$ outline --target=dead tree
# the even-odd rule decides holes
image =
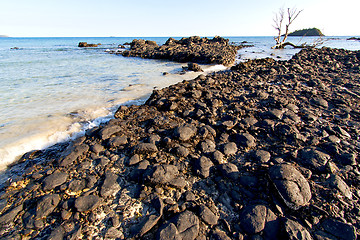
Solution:
[[[273,27],[277,30],[278,34],[278,36],[274,38],[277,44],[273,46],[272,49],[281,49],[289,45],[295,48],[303,48],[304,46],[302,45],[298,46],[290,42],[286,42],[289,32],[289,27],[293,22],[299,15],[303,10],[299,10],[299,11],[295,8],[292,9],[288,8],[287,11],[287,18],[288,22],[285,26],[285,32],[286,33],[282,34],[282,27],[285,15],[285,11],[282,7],[276,15],[275,15]],[[283,37],[282,39],[280,38]]]

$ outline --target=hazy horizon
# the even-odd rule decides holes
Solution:
[[[204,36],[200,35],[196,35],[176,36],[35,36],[37,37],[29,36],[16,36],[16,37],[5,35],[0,35],[0,38],[170,38],[170,37],[174,38],[178,38],[196,36],[212,38],[213,37],[218,36],[226,38],[237,37],[257,37],[261,38],[262,37],[274,37],[274,35],[269,35],[263,36],[259,35],[253,36],[255,35],[243,35],[233,36],[213,35]],[[323,37],[360,37],[360,35],[326,35]],[[299,36],[287,36],[290,37],[294,37],[299,38]],[[302,36],[305,37],[317,37],[315,36]]]

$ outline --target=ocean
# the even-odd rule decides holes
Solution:
[[[184,64],[161,60],[152,60],[136,58],[128,58],[107,53],[107,49],[116,49],[119,44],[131,41],[137,37],[128,38],[122,37],[92,38],[0,38],[0,170],[4,169],[23,154],[32,150],[43,149],[56,143],[81,135],[86,130],[111,119],[118,106],[122,104],[140,104],[145,102],[154,89],[162,88],[181,81],[195,78],[200,73],[188,72],[184,74],[180,74]],[[238,44],[244,42],[255,46],[239,50],[236,62],[257,58],[272,57],[278,60],[290,59],[299,49],[270,50],[274,42],[273,37],[226,37],[232,42]],[[324,46],[356,50],[360,50],[360,41],[350,41],[345,37],[325,37]],[[201,65],[207,74],[214,71],[225,70],[226,67],[219,65]],[[102,43],[96,48],[77,48],[79,42]],[[288,39],[296,44],[304,41],[311,43],[317,38],[297,38],[293,37]],[[168,37],[147,37],[141,39],[155,40],[159,45],[165,43]],[[170,74],[163,75],[164,71]]]

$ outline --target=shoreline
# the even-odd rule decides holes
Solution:
[[[63,140],[68,136],[63,132],[76,132],[76,128],[82,128],[88,121],[103,115],[100,111],[105,112],[104,106],[109,107],[120,104],[125,99],[143,98],[143,93],[147,93],[149,97],[153,87],[163,87],[183,79],[190,79],[196,76],[190,73],[181,76],[172,72],[181,68],[180,64],[153,61],[143,72],[137,73],[132,76],[122,75],[115,71],[112,77],[114,76],[115,85],[110,85],[113,89],[114,95],[108,90],[101,91],[106,88],[110,90],[110,86],[103,85],[102,89],[98,90],[96,89],[101,83],[93,87],[97,90],[91,91],[91,88],[83,84],[89,92],[76,100],[76,92],[72,95],[68,94],[72,90],[61,91],[48,99],[55,104],[50,106],[48,112],[46,112],[46,103],[43,108],[39,99],[46,100],[48,94],[44,91],[46,96],[35,96],[33,100],[29,96],[26,105],[20,105],[21,108],[16,108],[16,104],[11,105],[10,96],[3,102],[4,106],[8,103],[12,107],[7,109],[1,120],[2,124],[5,118],[5,124],[0,128],[2,140],[0,139],[1,144],[0,149],[0,161],[4,161],[4,166],[15,159],[9,156],[20,156],[28,151],[42,147],[49,144],[49,142],[54,143],[53,139],[60,135]],[[58,82],[59,86],[64,80],[65,84],[64,89],[71,89],[71,85],[77,85],[77,82],[71,83],[71,79],[77,79],[69,75],[66,79],[59,78],[58,81],[55,75],[54,81],[50,80],[49,84]],[[128,69],[128,65],[141,63],[139,67],[146,65],[150,60],[144,61],[140,59],[136,60],[128,60],[129,64],[120,65]],[[115,56],[109,56],[105,53],[98,51],[88,56],[97,55],[102,55],[106,57],[100,57],[100,61],[106,61],[106,58],[119,58]],[[31,102],[34,102],[33,112],[29,112],[29,115],[23,116],[23,112],[28,108],[32,108]],[[101,81],[101,79],[90,76],[89,82],[94,82]],[[74,100],[69,105],[61,104],[62,100],[67,101],[72,98]],[[18,55],[27,54],[19,51],[10,54]],[[114,65],[117,61],[108,60],[106,63]],[[166,76],[162,76],[162,71],[167,71],[171,73]],[[31,96],[30,90],[22,89],[18,92],[24,91]],[[48,91],[52,92],[59,90],[54,87]],[[85,95],[95,96],[92,99],[86,98]],[[79,55],[75,49],[74,53],[68,55]],[[96,92],[104,93],[104,97],[100,94],[96,94]],[[41,83],[34,83],[34,86],[38,85],[41,86]],[[130,68],[129,73],[136,70]],[[71,124],[75,124],[75,128],[71,128]],[[155,69],[148,74],[149,69]],[[6,119],[7,117],[11,117],[7,123]],[[19,101],[15,96],[14,101]],[[30,149],[30,144],[35,148]],[[161,67],[156,68],[157,64]],[[11,149],[7,147],[12,145]],[[37,141],[36,145],[32,144]],[[12,84],[9,80],[8,84]],[[45,80],[44,84],[48,84]],[[127,86],[131,84],[131,88]],[[65,83],[70,81],[70,84]],[[17,130],[22,129],[22,132]],[[55,45],[55,52],[57,48]]]
[[[139,105],[144,103],[151,96],[151,90],[145,95],[140,95],[136,98],[131,99],[127,97],[125,99],[124,97],[116,100],[117,105],[97,108],[93,106],[89,109],[83,109],[82,111],[86,112],[89,110],[95,110],[95,112],[108,112],[108,115],[102,115],[92,119],[89,114],[94,115],[94,111],[92,111],[85,116],[81,116],[79,121],[74,121],[73,116],[63,123],[66,125],[61,125],[62,131],[53,131],[49,128],[47,132],[37,132],[31,133],[29,137],[18,140],[7,144],[0,148],[0,159],[10,158],[9,160],[0,163],[0,174],[6,171],[7,167],[15,164],[20,160],[22,156],[28,152],[42,150],[56,144],[66,142],[83,135],[87,129],[109,120],[109,119],[113,118],[115,112],[118,107],[122,105]],[[175,76],[179,78],[181,76],[182,79],[190,79],[199,74],[191,71],[179,71],[168,73],[168,76]],[[226,69],[221,65],[202,65],[206,74]],[[138,84],[134,84],[119,90],[127,93],[139,91],[137,87],[146,87]],[[62,118],[68,118],[68,116],[73,114],[73,111],[62,116],[57,116],[57,119]],[[27,143],[33,139],[35,139],[35,143],[31,144]],[[27,149],[27,151],[19,151],[19,149]],[[174,80],[169,81],[174,83]],[[71,125],[66,123],[71,122]],[[56,127],[60,128],[57,124]]]
[[[0,195],[1,215],[1,236],[16,239],[20,236],[43,238],[52,237],[79,237],[164,239],[169,236],[190,239],[205,237],[237,239],[259,235],[268,240],[280,237],[291,238],[296,231],[305,238],[330,236],[356,239],[360,228],[356,209],[360,209],[360,174],[359,163],[360,89],[358,84],[360,73],[360,52],[323,48],[303,50],[288,61],[276,61],[269,59],[261,59],[238,64],[230,70],[200,76],[193,80],[185,81],[154,91],[144,105],[121,106],[109,122],[86,132],[85,136],[70,142],[59,144],[43,151],[37,151],[26,154],[22,162],[25,172],[2,187]],[[340,237],[337,228],[344,231]]]

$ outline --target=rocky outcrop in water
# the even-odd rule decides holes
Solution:
[[[197,36],[187,38],[183,38],[180,40],[176,40],[170,37],[163,46],[158,46],[156,42],[147,40],[137,39],[133,40],[130,45],[130,50],[124,51],[120,54],[127,57],[138,57],[154,59],[165,59],[178,62],[188,62],[204,64],[222,64],[227,66],[233,64],[237,51],[242,46],[236,46],[229,44],[229,40],[219,37],[214,37],[213,39],[201,38]]]
[[[182,82],[161,90],[156,90],[143,106],[121,106],[109,123],[87,131],[86,135],[71,142],[56,145],[43,151],[27,153],[12,171],[24,169],[1,187],[0,198],[0,234],[3,239],[132,239],[356,239],[360,233],[360,171],[358,154],[360,146],[359,136],[360,122],[360,52],[324,48],[303,50],[288,61],[256,60],[241,64],[230,70]]]
[[[86,42],[79,42],[78,47],[98,47],[99,44],[89,44]]]

